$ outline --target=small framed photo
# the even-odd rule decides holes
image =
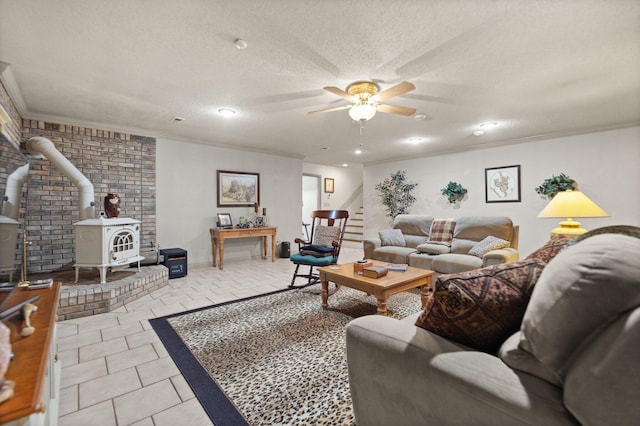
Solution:
[[[485,169],[485,183],[486,203],[509,202],[521,202],[520,171],[520,165],[513,165],[511,166],[488,168]]]
[[[252,207],[257,204],[259,205],[260,181],[258,173],[240,172],[217,170],[217,207]]]
[[[332,178],[325,178],[324,181],[324,192],[327,193],[334,193],[334,179]]]
[[[217,227],[222,229],[231,228],[233,227],[231,216],[229,213],[218,213],[217,216]]]

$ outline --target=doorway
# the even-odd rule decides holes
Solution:
[[[302,187],[303,191],[302,198],[302,223],[311,224],[311,212],[320,209],[321,199],[321,175],[303,174],[302,181]],[[302,237],[308,240],[311,237],[306,233],[311,231],[309,227],[308,231],[303,224],[302,229]]]

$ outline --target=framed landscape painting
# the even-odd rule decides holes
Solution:
[[[259,203],[259,193],[260,189],[259,174],[255,173],[229,171],[217,170],[217,207],[251,207]]]
[[[520,165],[509,166],[490,168],[485,168],[485,190],[487,203],[506,202],[521,202],[520,185]]]

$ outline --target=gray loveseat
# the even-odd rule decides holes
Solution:
[[[496,264],[511,262],[518,260],[518,229],[508,217],[496,216],[472,216],[456,218],[451,246],[429,244],[430,230],[434,218],[426,215],[402,214],[394,218],[393,229],[401,231],[404,241],[404,245],[383,245],[381,238],[372,238],[364,240],[363,245],[365,258],[392,263],[405,263],[411,266],[432,270],[439,274],[455,273],[472,270]],[[489,251],[481,257],[469,254],[470,250],[477,244],[490,235],[509,242],[509,247]]]
[[[418,315],[399,320],[381,316],[367,316],[355,319],[348,324],[346,337],[349,380],[357,425],[517,425],[528,424],[551,425],[633,425],[640,419],[640,375],[637,370],[640,348],[640,238],[625,235],[605,234],[593,236],[563,250],[542,269],[525,310],[520,329],[504,341],[496,355],[475,350],[414,325]]]

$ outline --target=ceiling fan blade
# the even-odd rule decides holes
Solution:
[[[336,87],[331,86],[327,86],[323,88],[323,89],[328,91],[332,93],[349,101],[354,101],[354,97],[348,93]]]
[[[411,83],[406,81],[383,91],[377,94],[374,98],[378,98],[379,102],[384,102],[394,97],[396,97],[409,92],[415,90],[415,86]]]
[[[387,113],[398,114],[402,115],[409,116],[413,115],[416,111],[416,109],[407,107],[398,106],[392,105],[382,104],[377,106],[377,111]]]
[[[320,113],[337,111],[351,108],[353,106],[351,105],[346,105],[344,106],[336,107],[323,109],[319,110],[311,111],[307,112],[307,114],[313,114]]]

